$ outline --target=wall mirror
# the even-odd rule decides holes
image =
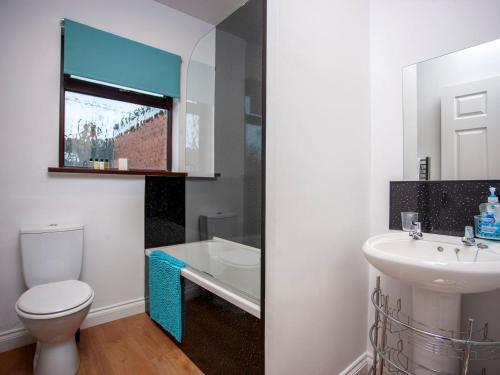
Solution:
[[[403,69],[404,170],[404,180],[471,180],[500,179],[500,39],[408,66]]]

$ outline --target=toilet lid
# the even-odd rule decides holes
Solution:
[[[38,285],[31,288],[21,295],[17,304],[18,308],[23,311],[30,314],[52,314],[75,308],[89,300],[93,292],[91,287],[87,284],[81,281],[75,280],[62,281]]]

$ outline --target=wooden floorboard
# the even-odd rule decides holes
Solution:
[[[79,343],[80,363],[78,375],[118,375],[127,374],[148,375],[153,374],[198,375],[203,374],[196,366],[170,339],[159,327],[152,322],[146,314],[140,314],[86,329],[81,331],[81,338]],[[0,375],[17,375],[32,374],[32,361],[36,345],[30,345],[25,347],[6,352],[0,354]]]

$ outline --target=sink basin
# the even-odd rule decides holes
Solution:
[[[480,249],[476,246],[464,246],[459,237],[425,234],[423,240],[415,240],[409,237],[407,232],[392,232],[372,237],[363,244],[363,250],[366,257],[371,264],[383,273],[412,286],[412,319],[425,327],[430,327],[437,332],[464,332],[461,322],[461,294],[485,292],[500,288],[500,243],[489,241],[476,241],[488,245],[488,249]],[[460,362],[457,358],[438,355],[422,346],[410,344],[410,348],[414,362],[421,364],[437,373],[450,374],[458,374]]]
[[[413,286],[441,293],[456,293],[460,294],[485,292],[500,288],[500,244],[490,241],[477,241],[488,245],[488,249],[480,249],[476,246],[470,247],[464,246],[458,237],[428,234],[424,234],[424,240],[415,240],[410,238],[406,232],[393,232],[372,237],[364,243],[363,250],[366,257],[371,264],[385,274]]]

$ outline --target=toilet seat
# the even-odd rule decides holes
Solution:
[[[28,318],[35,319],[49,319],[71,314],[86,307],[92,302],[94,295],[92,288],[87,284],[78,280],[67,280],[63,281],[38,285],[26,291],[18,300],[16,304],[16,311],[20,314]]]

